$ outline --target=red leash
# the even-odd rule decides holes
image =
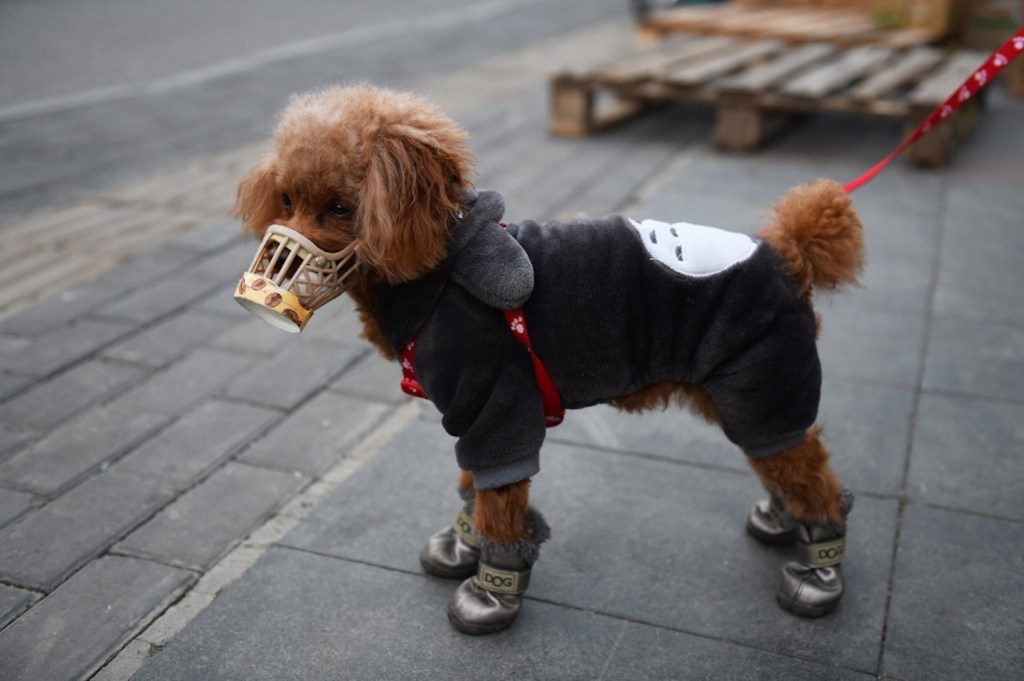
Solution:
[[[854,180],[843,186],[848,193],[858,189],[872,180],[899,155],[963,105],[990,82],[1024,51],[1024,25],[1020,30],[1001,47],[964,82],[943,104],[936,108],[898,148],[869,170]]]

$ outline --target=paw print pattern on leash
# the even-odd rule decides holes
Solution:
[[[518,336],[522,336],[525,331],[524,320],[522,316],[516,316],[511,319],[510,324],[510,329]]]

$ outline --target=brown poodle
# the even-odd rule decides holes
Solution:
[[[810,306],[812,288],[829,289],[854,282],[862,264],[861,226],[847,194],[837,183],[823,180],[793,189],[777,203],[770,225],[755,238],[683,223],[635,222],[618,216],[560,224],[499,225],[503,205],[498,194],[472,191],[468,135],[437,108],[413,96],[360,85],[295,97],[280,118],[271,152],[240,183],[235,210],[247,231],[261,238],[273,224],[291,229],[329,253],[355,245],[359,255],[344,288],[356,304],[366,339],[388,360],[405,356],[426,393],[442,413],[445,429],[459,437],[460,492],[466,502],[454,525],[429,539],[420,560],[430,574],[465,579],[449,605],[449,618],[460,631],[473,634],[499,631],[514,620],[547,526],[528,502],[529,476],[535,473],[544,424],[532,354],[548,369],[564,405],[572,409],[604,401],[631,412],[682,403],[721,428],[744,451],[771,498],[753,506],[747,530],[763,542],[796,544],[800,558],[785,565],[778,603],[797,614],[816,617],[834,610],[844,589],[841,572],[846,520],[853,498],[837,481],[815,426],[821,374],[814,345],[818,322]],[[529,351],[513,338],[502,312],[522,310],[533,344]]]

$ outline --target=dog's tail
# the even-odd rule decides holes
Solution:
[[[862,226],[849,195],[840,184],[830,180],[818,180],[789,190],[774,206],[771,223],[760,233],[783,257],[791,274],[798,279],[801,297],[807,297],[812,287],[824,290],[833,290],[843,285],[856,283],[864,262]]]

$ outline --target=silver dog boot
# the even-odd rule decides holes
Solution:
[[[475,489],[458,487],[457,491],[464,504],[452,525],[436,533],[429,538],[421,551],[419,559],[422,567],[427,574],[447,579],[464,579],[476,573],[480,552],[478,539],[475,534],[472,516],[475,500]]]
[[[469,504],[457,516],[453,525],[434,534],[427,541],[420,554],[420,564],[426,573],[446,579],[464,579],[476,573],[480,556],[479,542],[474,534],[473,524]]]
[[[454,593],[449,603],[447,615],[453,627],[464,634],[477,635],[496,633],[510,626],[518,615],[523,603],[523,596],[529,585],[532,566],[539,554],[539,545],[551,535],[547,525],[539,513],[532,509],[528,512],[528,522],[532,528],[531,539],[527,541],[501,545],[482,539],[480,561],[476,575],[465,580]]]
[[[845,529],[830,525],[807,525],[799,522],[796,535],[798,558],[783,565],[780,587],[776,597],[781,607],[799,616],[813,618],[824,616],[835,611],[844,592],[844,582],[841,563],[845,557]],[[852,493],[844,492],[846,503],[845,514],[849,513],[853,503]]]
[[[746,529],[748,534],[763,543],[773,545],[789,545],[796,541],[798,523],[785,509],[780,499],[773,494],[769,499],[759,501],[752,508],[747,519]]]

